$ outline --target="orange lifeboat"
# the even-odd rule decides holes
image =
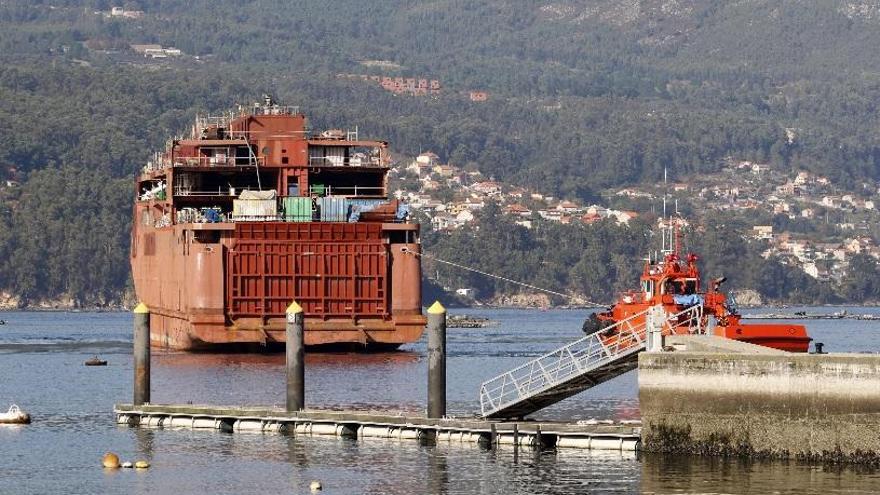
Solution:
[[[807,352],[811,339],[803,325],[783,324],[744,324],[733,299],[720,292],[720,285],[725,281],[724,277],[713,280],[708,290],[703,288],[697,263],[699,256],[689,253],[683,263],[676,252],[666,254],[659,262],[647,261],[640,279],[641,286],[639,291],[630,291],[621,295],[616,303],[606,311],[593,314],[584,323],[583,330],[588,334],[604,331],[610,339],[620,326],[611,326],[628,319],[631,326],[644,325],[646,309],[661,304],[668,315],[680,315],[687,309],[698,305],[702,307],[700,321],[688,320],[669,326],[672,332],[679,334],[707,333],[790,352]]]

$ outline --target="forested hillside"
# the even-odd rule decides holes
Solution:
[[[353,1],[317,2],[200,0],[195,2],[125,1],[124,9],[144,11],[139,18],[110,18],[111,2],[2,2],[0,10],[0,186],[0,288],[27,301],[65,296],[82,305],[117,300],[128,283],[127,252],[132,175],[166,139],[187,129],[194,115],[252,102],[265,92],[304,109],[315,128],[359,126],[362,134],[389,140],[400,157],[431,149],[448,162],[564,198],[596,200],[610,187],[659,180],[665,167],[674,181],[717,170],[726,156],[767,162],[782,170],[811,170],[847,187],[880,180],[880,139],[876,108],[880,95],[880,36],[880,5],[875,1],[811,0],[585,0],[544,3],[521,0]],[[607,299],[612,288],[631,285],[647,224],[578,233],[536,232],[525,235],[537,244],[484,244],[494,238],[486,232],[462,231],[447,237],[426,236],[427,248],[455,252],[469,261],[475,251],[495,253],[494,269],[507,270],[521,253],[523,262],[522,278]],[[397,96],[369,83],[337,74],[425,77],[443,82],[439,98]],[[802,280],[765,290],[773,297],[820,300],[832,297]],[[147,43],[178,47],[184,56],[153,62],[133,53],[128,46]],[[727,270],[746,273],[746,263],[773,263],[744,255],[723,260]],[[466,97],[469,90],[487,90],[490,100],[476,104]],[[591,257],[582,254],[590,243],[616,248]],[[763,282],[750,280],[739,285],[757,288]],[[705,251],[708,265],[721,263]],[[510,290],[483,283],[484,290]]]

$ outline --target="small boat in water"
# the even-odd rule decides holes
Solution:
[[[30,415],[24,412],[16,405],[13,403],[6,413],[0,413],[0,424],[28,424],[32,421]]]
[[[105,366],[107,365],[107,361],[101,359],[96,356],[93,357],[85,361],[85,366]]]

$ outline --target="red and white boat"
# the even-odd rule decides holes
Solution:
[[[697,265],[699,258],[696,254],[687,254],[683,261],[679,255],[678,236],[676,231],[675,249],[667,252],[657,261],[649,259],[646,263],[641,278],[641,290],[622,293],[614,305],[606,311],[592,314],[584,323],[583,330],[589,334],[601,331],[609,332],[609,339],[614,333],[625,330],[620,324],[610,329],[613,324],[627,320],[632,327],[644,326],[646,310],[653,306],[662,305],[668,315],[684,315],[687,308],[701,306],[699,321],[690,314],[679,322],[670,322],[669,328],[676,334],[685,334],[701,332],[790,352],[807,352],[811,341],[804,326],[790,323],[743,323],[734,300],[720,291],[721,284],[725,281],[724,277],[712,280],[708,287],[703,286],[699,269]]]

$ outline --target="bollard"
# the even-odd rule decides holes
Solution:
[[[138,406],[150,402],[150,312],[146,305],[141,303],[133,310],[134,318],[134,335],[133,339],[134,347],[134,390],[133,405]]]
[[[304,311],[294,300],[286,310],[286,353],[287,375],[287,395],[286,404],[288,412],[294,412],[303,410],[305,406],[304,399]]]
[[[496,450],[498,441],[497,436],[497,430],[496,423],[492,422],[490,425],[490,450]]]
[[[513,433],[514,463],[518,462],[519,439],[518,423],[513,423]]]
[[[535,441],[534,444],[536,451],[539,452],[543,449],[543,438],[541,433],[541,429],[540,425],[536,425]]]
[[[646,350],[649,352],[658,352],[662,351],[663,343],[663,338],[662,334],[664,321],[666,317],[665,311],[661,305],[657,305],[649,308],[646,318]]]
[[[428,332],[428,397],[427,418],[443,418],[446,413],[446,309],[436,300],[428,310],[428,320],[427,324]]]

